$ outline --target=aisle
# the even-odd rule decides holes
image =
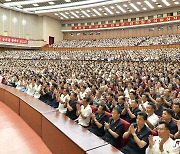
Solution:
[[[51,154],[50,150],[48,149],[41,139],[20,117],[4,104],[1,101],[0,104],[0,154]]]

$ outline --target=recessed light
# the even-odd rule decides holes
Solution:
[[[92,12],[89,10],[87,10],[87,12]]]
[[[53,14],[57,16],[58,16],[58,13]]]
[[[36,4],[32,4],[32,5],[37,7],[38,6],[40,5]]]
[[[115,12],[118,14],[121,12],[117,11]]]
[[[101,11],[102,11],[102,8],[97,9]]]
[[[144,7],[143,10],[147,10],[148,9]]]
[[[177,5],[180,3],[176,1],[176,2],[173,3]]]
[[[127,5],[125,4],[122,6],[127,7]]]
[[[133,12],[133,10],[128,10],[131,12]]]
[[[163,6],[159,4],[158,7],[161,8]]]
[[[51,1],[47,3],[51,4],[49,5],[54,5],[55,3]]]
[[[141,5],[141,2],[137,2],[138,5]]]

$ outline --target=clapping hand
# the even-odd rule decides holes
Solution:
[[[109,123],[105,122],[104,125],[105,129],[108,130],[109,128]]]
[[[148,140],[149,138],[149,148],[152,148],[155,142],[154,140],[153,142],[153,135],[149,135]]]

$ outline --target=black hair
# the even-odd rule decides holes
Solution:
[[[162,111],[165,111],[170,115],[172,116],[173,112],[171,109],[167,108],[166,108]]]
[[[76,99],[77,97],[77,93],[73,92],[71,93],[73,94]]]
[[[98,106],[101,106],[103,111],[107,110],[106,109],[106,106],[104,104],[102,104]]]
[[[156,107],[155,104],[151,102],[149,102],[148,105],[150,105],[155,111]]]
[[[162,124],[164,124],[167,129],[170,130],[171,129],[169,123],[165,121],[161,121],[160,120],[159,125]]]
[[[138,117],[138,115],[143,117],[144,120],[147,120],[147,116],[148,117],[146,113],[144,112],[138,112],[137,115]]]
[[[114,107],[113,110],[116,110],[118,113],[119,115],[121,112],[119,108],[120,107]]]

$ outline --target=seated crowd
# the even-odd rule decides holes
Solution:
[[[134,62],[124,61],[117,61],[109,63],[108,61],[88,61],[44,60],[27,60],[9,59],[5,58],[0,60],[0,82],[13,87],[26,93],[31,96],[36,98],[53,107],[93,133],[106,141],[116,147],[126,154],[134,154],[170,153],[179,154],[179,147],[174,145],[174,139],[180,139],[180,76],[179,63],[173,62],[156,62],[152,61],[146,62],[142,61],[145,57],[141,54],[142,58]],[[151,136],[155,134],[158,136]],[[174,53],[168,53],[169,55]]]
[[[62,48],[64,47],[69,48],[73,48],[90,47],[113,47],[130,46],[141,46],[158,45],[162,45],[175,44],[180,43],[180,35],[178,34],[173,34],[169,35],[165,35],[150,37],[149,36],[143,37],[137,37],[119,38],[106,39],[92,40],[64,40],[60,42],[54,44],[49,47],[58,48]]]
[[[131,50],[111,50],[113,51],[105,50],[99,50],[101,51],[93,50],[89,50],[81,51],[83,50],[69,51],[54,52],[52,51],[25,51],[27,50],[19,51],[1,51],[0,54],[0,59],[17,59],[32,60],[30,59],[39,60],[51,59],[58,60],[99,60],[116,61],[114,60],[121,61],[171,61],[179,61],[180,59],[180,52],[178,48],[164,48],[160,49],[151,49]]]

